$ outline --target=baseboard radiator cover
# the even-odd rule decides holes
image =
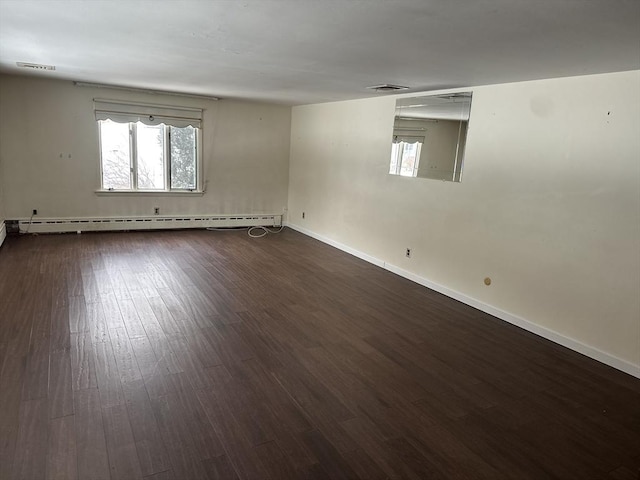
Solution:
[[[2,221],[2,223],[0,225],[0,246],[2,246],[7,234],[6,229],[6,225],[4,221]]]
[[[103,231],[122,231],[141,230],[217,228],[263,226],[278,227],[282,225],[282,215],[261,214],[253,215],[199,215],[177,216],[94,217],[18,219],[20,233],[57,233]]]

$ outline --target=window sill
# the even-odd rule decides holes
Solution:
[[[134,190],[96,190],[95,193],[98,196],[200,196],[204,195],[205,191],[185,191],[181,190],[165,191],[156,191]]]

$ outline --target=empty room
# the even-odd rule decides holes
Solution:
[[[513,1],[375,0],[183,0],[0,0],[0,479],[146,479],[503,479],[640,480],[640,3],[636,0]]]

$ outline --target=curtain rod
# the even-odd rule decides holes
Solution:
[[[80,87],[102,88],[125,91],[142,93],[166,95],[186,97],[218,101],[220,98],[211,96],[194,94],[176,92],[139,88],[131,87],[127,87],[89,82],[73,81],[73,85]]]

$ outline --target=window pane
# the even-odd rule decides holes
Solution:
[[[185,128],[171,127],[171,189],[196,189],[196,129],[190,126]]]
[[[110,120],[99,121],[101,148],[102,174],[102,189],[131,189],[131,177],[129,137],[129,123],[116,123]]]
[[[393,143],[392,144],[392,148],[390,166],[389,173],[392,174],[398,175],[399,174],[398,169],[398,158],[400,153],[399,150],[400,144],[395,142]]]
[[[417,174],[419,159],[420,144],[418,142],[414,143],[408,143],[402,142],[401,144],[403,149],[402,152],[400,175],[404,176],[415,177]]]
[[[137,134],[137,180],[139,189],[164,189],[165,186],[164,179],[165,172],[164,167],[164,125],[150,126],[137,122],[136,126]]]

